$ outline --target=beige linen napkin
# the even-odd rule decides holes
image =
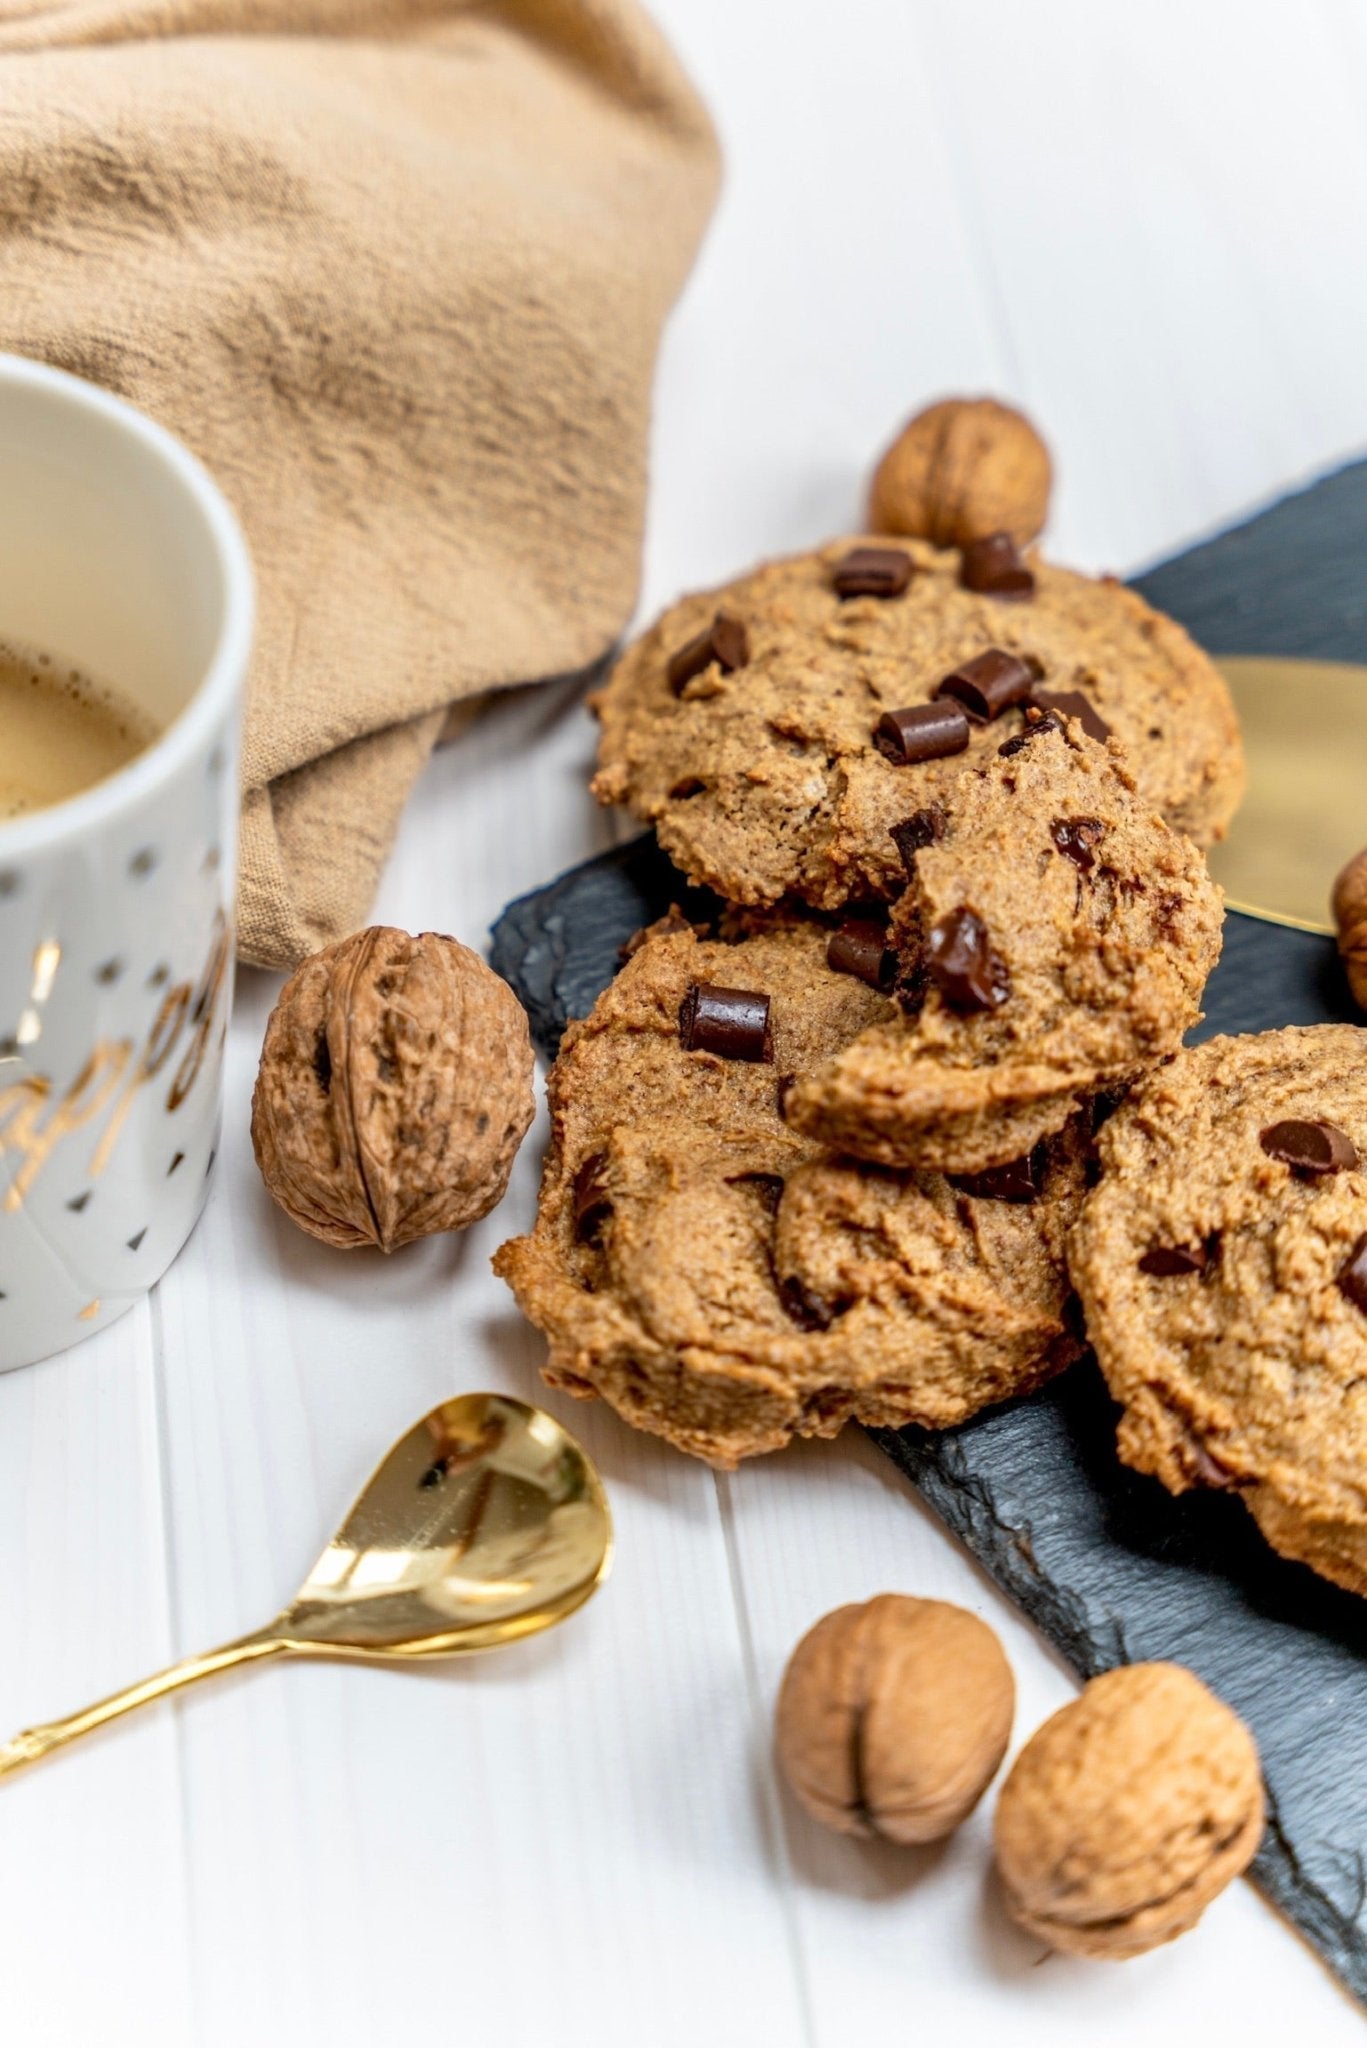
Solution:
[[[363,920],[401,809],[452,705],[495,687],[577,671],[605,653],[631,611],[638,576],[651,370],[662,321],[683,279],[715,191],[717,153],[706,117],[661,38],[630,0],[62,0],[0,0],[0,347],[56,363],[120,392],[180,433],[219,478],[243,520],[258,571],[261,615],[245,737],[240,951],[246,960],[283,966]]]

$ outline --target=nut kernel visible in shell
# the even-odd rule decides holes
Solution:
[[[1338,950],[1343,961],[1352,994],[1359,1007],[1367,1010],[1367,847],[1349,861],[1337,877],[1332,893],[1331,906],[1337,933]]]
[[[995,1819],[996,1855],[1008,1908],[1021,1926],[1057,1950],[1117,1960],[1143,1953],[1191,1929],[1207,1906],[1251,1861],[1264,1831],[1264,1798],[1256,1745],[1241,1720],[1185,1668],[1164,1662],[1120,1667],[1090,1681],[1079,1697],[1046,1721],[1020,1752],[1003,1786]]]
[[[1035,429],[1021,413],[992,399],[945,399],[913,417],[881,458],[870,486],[870,522],[872,531],[916,536],[943,547],[959,547],[1004,530],[1022,547],[1039,535],[1047,518],[1052,471],[1048,450]]]
[[[822,1618],[797,1645],[783,1677],[776,1713],[776,1750],[789,1785],[814,1818],[837,1831],[908,1844],[936,1841],[951,1833],[977,1804],[1005,1755],[1014,1711],[1014,1680],[993,1630],[966,1610],[940,1601],[885,1594],[862,1604],[840,1607]]]
[[[503,1197],[515,1155],[533,1115],[533,1059],[525,1013],[507,985],[471,950],[447,936],[374,926],[312,955],[287,980],[267,1026],[252,1108],[252,1144],[268,1191],[302,1229],[336,1247],[378,1246],[386,1252],[431,1233],[461,1229],[481,1217]]]

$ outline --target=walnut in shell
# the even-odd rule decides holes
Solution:
[[[474,952],[449,937],[427,932],[417,937],[383,926],[366,929],[309,957],[286,982],[268,1024],[253,1101],[252,1138],[258,1164],[271,1195],[303,1230],[337,1247],[376,1245],[387,1252],[425,1235],[464,1228],[488,1212],[503,1197],[515,1154],[533,1116],[533,1061],[526,1016],[510,989]]]
[[[959,547],[998,532],[1007,532],[1022,547],[1041,532],[1047,516],[1053,470],[1047,448],[1030,422],[1013,408],[985,399],[945,399],[913,417],[883,456],[875,472],[870,492],[870,522],[874,531],[920,537],[942,547]]]
[[[1010,1912],[1025,1929],[1058,1950],[1102,1958],[1131,1958],[1190,1930],[1210,1902],[1247,1866],[1258,1846],[1264,1826],[1264,1800],[1257,1749],[1245,1725],[1188,1670],[1169,1663],[1142,1663],[1116,1669],[1090,1681],[1078,1699],[1047,1720],[1018,1755],[1001,1792],[995,1826],[997,1860]]]
[[[1354,999],[1360,1008],[1367,1009],[1367,849],[1363,849],[1352,858],[1337,877],[1332,894],[1332,909],[1336,927],[1338,947]]]
[[[1005,1755],[1014,1711],[1014,1681],[999,1641],[989,1627],[965,1609],[937,1601],[888,1594],[826,1614],[799,1643],[784,1674],[777,1707],[776,1738],[779,1761],[794,1792],[815,1819],[838,1831],[913,1845],[936,1841],[953,1831],[978,1802]]]

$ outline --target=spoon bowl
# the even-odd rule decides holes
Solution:
[[[368,1483],[276,1628],[295,1650],[378,1659],[448,1656],[486,1649],[541,1630],[571,1614],[589,1598],[609,1568],[612,1537],[608,1504],[596,1470],[577,1441],[549,1414],[516,1400],[488,1393],[456,1397],[435,1409],[396,1443]]]
[[[454,1656],[487,1649],[540,1632],[577,1611],[605,1579],[612,1553],[612,1520],[601,1481],[585,1450],[552,1416],[523,1402],[497,1394],[470,1394],[444,1401],[396,1443],[377,1468],[290,1606],[267,1627],[202,1655],[190,1658],[71,1717],[26,1731],[0,1750],[0,1777],[10,1773],[142,1704],[233,1666],[284,1654],[384,1662]]]

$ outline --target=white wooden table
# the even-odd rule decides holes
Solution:
[[[821,1836],[774,1786],[767,1723],[781,1663],[801,1630],[831,1603],[894,1587],[963,1600],[1001,1629],[1020,1680],[1020,1736],[1070,1694],[1070,1679],[857,1431],[718,1477],[590,1408],[572,1410],[613,1494],[621,1554],[608,1591],[560,1633],[464,1668],[408,1674],[322,1666],[260,1670],[141,1716],[6,1787],[0,1797],[0,2037],[8,2048],[353,2048],[425,2040],[522,2048],[855,2048],[885,2039],[1067,2043],[1358,2038],[1362,2019],[1249,1887],[1235,1887],[1189,1941],[1123,1968],[1049,1959],[1007,1925],[986,1873],[986,1813],[942,1851],[892,1855]],[[729,157],[728,193],[664,351],[644,604],[855,523],[866,464],[901,416],[946,389],[1017,396],[1048,430],[1060,460],[1053,551],[1080,564],[1133,568],[1366,443],[1367,14],[1351,0],[1312,4],[977,0],[656,0],[719,118]],[[264,1618],[289,1593],[378,1451],[451,1390],[496,1386],[536,1397],[541,1346],[487,1268],[493,1247],[532,1217],[540,1130],[524,1149],[506,1204],[479,1229],[383,1261],[314,1246],[271,1210],[250,1160],[245,1111],[273,982],[248,974],[236,1007],[222,1166],[205,1223],[152,1302],[63,1359],[0,1382],[0,1733],[61,1711]],[[585,716],[550,694],[510,699],[437,760],[413,805],[377,909],[390,922],[450,929],[478,945],[500,905],[605,841],[584,784],[593,740]]]

